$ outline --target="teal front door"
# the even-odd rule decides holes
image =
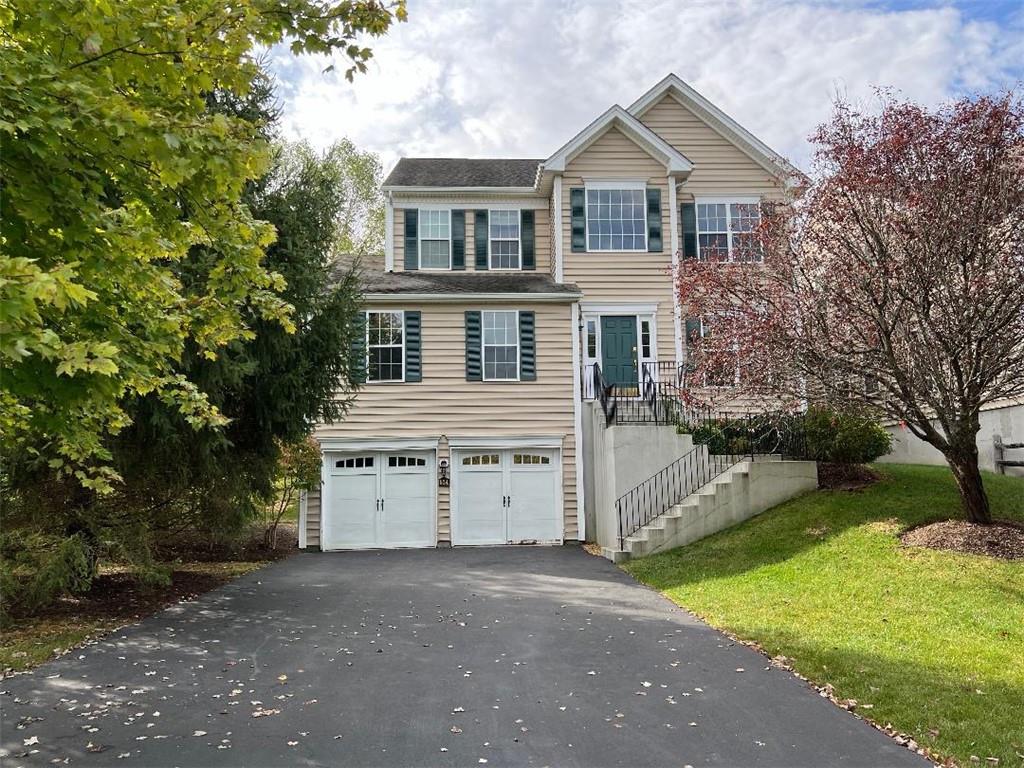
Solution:
[[[638,390],[637,335],[637,316],[601,316],[601,368],[606,384],[617,386],[620,390],[625,389]]]

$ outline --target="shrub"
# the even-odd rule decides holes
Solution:
[[[28,614],[50,603],[62,595],[87,591],[92,581],[95,561],[90,547],[82,535],[59,537],[40,532],[15,529],[3,533],[0,540],[0,616],[7,617],[13,614]]]
[[[805,427],[808,452],[810,457],[818,461],[845,464],[861,464],[871,462],[891,451],[891,435],[873,419],[865,415],[852,412],[842,412],[822,407],[811,407],[805,417]]]

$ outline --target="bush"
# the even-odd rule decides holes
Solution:
[[[845,464],[862,464],[871,462],[890,452],[892,436],[874,420],[866,415],[849,412],[841,412],[822,407],[811,407],[805,417],[807,447],[810,457],[818,461]]]
[[[62,595],[88,591],[94,575],[95,558],[83,535],[57,537],[40,532],[14,529],[3,533],[0,540],[0,617],[29,614],[50,603]]]

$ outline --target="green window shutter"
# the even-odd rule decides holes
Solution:
[[[691,203],[685,203],[680,206],[682,227],[683,243],[683,258],[697,258],[697,241],[696,208],[695,204]]]
[[[353,322],[353,330],[350,349],[350,358],[349,362],[350,380],[356,384],[362,384],[366,382],[367,375],[366,366],[366,328],[367,316],[365,312],[358,312]]]
[[[663,252],[661,195],[660,189],[652,187],[646,189],[648,237],[648,252]]]
[[[404,316],[405,346],[405,382],[420,382],[422,378],[421,333],[421,311],[405,311]]]
[[[691,342],[701,339],[701,323],[700,318],[685,318],[685,330],[684,335],[686,343],[686,349],[685,354],[687,362],[686,368],[687,372],[691,372],[695,369],[690,357]]]
[[[488,212],[485,210],[477,210],[475,213],[474,228],[475,252],[475,270],[488,270]]]
[[[451,242],[452,253],[451,266],[452,270],[465,270],[465,210],[451,210],[451,230],[452,244]]]
[[[466,380],[471,381],[482,381],[482,366],[481,311],[465,311],[465,336]]]
[[[406,270],[417,270],[419,265],[418,242],[418,209],[404,209],[404,266]]]
[[[519,316],[520,374],[520,381],[536,381],[536,347],[535,324],[535,313],[531,311],[520,311]]]
[[[522,210],[520,214],[521,216],[521,228],[522,270],[536,270],[535,243],[535,212],[532,210]]]
[[[571,252],[586,252],[586,219],[585,192],[584,188],[570,188],[571,225]]]

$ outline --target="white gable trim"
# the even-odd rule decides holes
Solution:
[[[629,106],[629,113],[639,119],[648,109],[660,101],[665,94],[669,93],[685,107],[691,110],[703,121],[771,173],[789,180],[792,176],[803,176],[801,172],[719,108],[674,74],[670,74]]]
[[[692,163],[678,151],[619,105],[614,105],[542,163],[544,171],[557,172],[564,172],[567,164],[612,127],[616,127],[646,151],[665,165],[667,174],[688,173],[693,169]]]

